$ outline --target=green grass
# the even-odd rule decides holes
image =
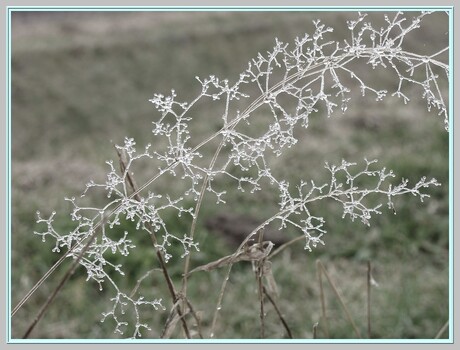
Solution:
[[[156,92],[167,93],[174,87],[180,99],[188,100],[198,93],[200,87],[193,77],[213,74],[234,80],[252,57],[271,48],[276,37],[289,42],[312,28],[311,19],[319,17],[319,13],[290,13],[210,13],[78,14],[68,17],[49,14],[27,20],[13,16],[12,92],[12,306],[16,304],[59,256],[51,252],[52,242],[42,243],[32,232],[41,229],[35,222],[37,209],[46,214],[57,209],[57,228],[64,231],[74,227],[65,214],[71,207],[62,198],[79,195],[89,179],[103,181],[107,168],[103,161],[116,157],[112,143],[120,143],[125,136],[134,137],[140,146],[148,142],[160,148],[151,138],[151,121],[158,117],[148,100]],[[360,163],[364,157],[379,159],[379,165],[394,170],[398,180],[403,177],[415,182],[422,176],[436,177],[442,186],[430,190],[431,197],[421,204],[417,198],[403,197],[395,201],[397,215],[386,209],[372,221],[371,227],[341,219],[341,208],[331,202],[317,203],[311,208],[314,214],[324,213],[328,232],[324,239],[326,244],[306,253],[301,242],[273,258],[273,273],[280,291],[279,306],[296,338],[312,338],[312,326],[321,319],[321,311],[315,261],[321,259],[338,286],[362,334],[366,334],[366,261],[371,260],[379,287],[372,289],[372,328],[374,338],[432,338],[448,319],[448,134],[444,131],[441,119],[427,112],[424,103],[414,99],[407,107],[393,98],[379,104],[360,97],[358,90],[346,115],[327,118],[320,112],[312,117],[304,138],[280,160],[273,157],[270,161],[277,162],[277,172],[294,183],[300,179],[324,181],[324,161],[339,162],[343,158]],[[100,323],[101,312],[109,310],[112,291],[108,288],[100,292],[97,285],[86,283],[84,271],[77,271],[31,336],[39,338],[97,338],[114,336],[111,322]],[[239,263],[233,267],[216,330],[217,338],[258,338],[259,332],[257,286],[250,263]],[[273,194],[263,191],[253,196],[228,191],[227,204],[216,207],[213,199],[205,199],[197,230],[200,251],[192,255],[192,266],[199,266],[232,253],[233,249],[218,235],[204,228],[206,218],[226,210],[264,218],[277,207]],[[207,336],[226,268],[198,273],[191,275],[187,295],[202,318],[202,326]],[[147,234],[139,230],[133,237],[137,245],[135,254],[130,254],[124,264],[128,278],[123,282],[128,291],[147,270],[158,268]],[[56,272],[12,319],[13,337],[20,337],[65,270],[69,262]],[[162,297],[167,310],[152,313],[150,322],[154,329],[144,337],[158,337],[172,305],[160,272],[154,271],[143,283],[148,297]],[[220,128],[221,108],[202,104],[194,110],[193,136],[199,139]],[[354,334],[330,288],[326,286],[330,333],[332,338],[353,338]],[[267,303],[266,335],[270,338],[284,338],[285,334],[272,306]],[[423,49],[428,33],[445,33],[430,22],[410,44]],[[190,229],[190,220],[172,215],[166,219],[171,230],[181,232]],[[177,256],[167,264],[178,287],[184,263]],[[138,183],[152,175],[150,164],[135,170]],[[327,13],[323,22],[334,24],[350,14]],[[384,73],[376,72],[374,79],[381,84],[392,84]],[[171,178],[157,182],[155,189],[171,189]],[[429,42],[442,47],[443,37],[433,37]],[[218,186],[228,188],[232,183],[224,179]],[[104,197],[97,195],[87,200],[104,201]],[[119,232],[131,227],[130,223],[123,223]],[[173,247],[174,253],[181,254],[181,247]],[[320,326],[318,337],[325,337]],[[184,336],[177,329],[173,336]],[[204,149],[206,157],[213,151]]]

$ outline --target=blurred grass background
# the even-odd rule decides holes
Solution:
[[[168,93],[175,88],[179,100],[188,101],[199,93],[200,87],[194,76],[206,77],[211,74],[234,81],[250,59],[273,48],[275,38],[292,43],[295,37],[311,31],[313,19],[319,18],[336,29],[330,38],[346,38],[346,19],[356,18],[356,14],[344,12],[164,12],[15,12],[12,17],[12,304],[13,307],[60,256],[51,252],[52,242],[43,243],[32,232],[41,228],[35,223],[37,209],[45,215],[56,209],[58,228],[64,231],[73,227],[66,213],[70,208],[64,197],[79,196],[88,180],[104,181],[107,159],[115,159],[113,143],[120,144],[125,136],[134,137],[140,147],[149,142],[156,146],[151,134],[151,121],[159,117],[148,100],[155,93]],[[328,232],[324,239],[326,244],[309,253],[303,250],[303,241],[273,258],[273,272],[280,291],[279,305],[295,338],[312,338],[312,326],[320,320],[321,309],[314,260],[321,259],[341,291],[362,334],[366,334],[366,262],[370,259],[378,285],[372,291],[372,337],[398,339],[433,338],[448,319],[448,136],[439,117],[426,111],[425,102],[415,97],[408,106],[391,97],[380,103],[361,95],[355,88],[347,114],[326,119],[322,113],[311,117],[310,125],[298,145],[277,162],[278,172],[291,181],[314,178],[319,181],[325,175],[324,162],[337,163],[343,158],[360,163],[364,157],[379,159],[379,166],[394,170],[398,180],[403,177],[414,183],[422,176],[436,177],[442,186],[430,190],[431,198],[422,203],[415,197],[404,197],[396,199],[397,216],[384,208],[382,215],[374,218],[371,227],[341,219],[341,210],[332,203],[318,203],[311,209],[316,215],[324,215]],[[78,270],[31,336],[38,338],[104,338],[114,336],[111,322],[100,323],[101,313],[110,309],[111,290],[98,291],[98,286],[86,283],[84,273]],[[257,288],[250,264],[240,264],[233,269],[216,333],[219,338],[257,338],[259,334]],[[251,196],[228,192],[226,205],[215,207],[213,199],[204,203],[197,230],[201,251],[193,255],[192,265],[197,266],[231,253],[234,249],[219,235],[204,228],[206,219],[223,212],[244,213],[263,220],[273,208],[264,192]],[[196,273],[190,280],[188,296],[202,318],[202,326],[207,335],[225,268],[207,273]],[[431,54],[448,45],[447,15],[441,13],[432,15],[422,22],[422,28],[409,37],[409,47],[419,53]],[[65,263],[12,319],[12,337],[21,336],[65,269]],[[129,255],[125,264],[128,277],[125,287],[132,288],[140,274],[157,266],[149,244],[139,244],[135,254]],[[353,338],[354,334],[330,288],[325,286],[331,338]],[[158,337],[171,307],[160,273],[154,273],[148,283],[153,296],[163,297],[168,311],[151,314],[152,332],[144,332],[144,337]],[[220,114],[214,105],[199,106],[193,131],[198,137],[220,127]],[[374,87],[395,88],[396,81],[381,71],[372,72],[369,66],[356,66],[356,70]],[[282,339],[285,335],[272,307],[267,305],[267,336]],[[191,223],[173,216],[167,221],[174,230],[187,230]],[[178,282],[184,263],[176,257],[168,264]],[[156,168],[144,167],[135,176],[148,177]],[[383,14],[372,13],[370,17],[381,23]],[[168,189],[172,184],[168,179],[157,187]],[[325,336],[320,324],[319,337]]]

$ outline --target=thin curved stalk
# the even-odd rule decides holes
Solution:
[[[94,231],[89,240],[76,258],[59,283],[53,291],[49,296],[24,334],[23,338],[28,338],[30,334],[42,318],[45,313],[57,295],[75,271],[80,261],[97,235],[97,231]]]
[[[447,328],[448,330],[449,323],[449,319],[438,332],[435,337],[435,339],[440,339],[442,335],[446,330]]]
[[[340,303],[343,309],[348,320],[352,326],[353,329],[355,333],[358,338],[361,338],[361,335],[356,325],[351,316],[351,314],[343,299],[338,290],[327,271],[325,267],[320,260],[317,260],[318,273],[322,273],[319,271],[322,271],[326,277],[333,291]]]
[[[273,306],[274,307],[277,314],[286,331],[287,334],[290,339],[293,339],[293,336],[291,331],[279,308],[275,300],[270,294],[265,287],[263,287],[263,291],[267,298]]]

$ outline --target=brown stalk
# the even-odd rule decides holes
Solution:
[[[200,318],[194,309],[192,305],[188,299],[184,295],[184,298],[190,311],[190,312],[195,319],[197,323],[198,334],[201,339],[203,339],[203,337],[201,327],[201,322]]]
[[[180,301],[179,299],[172,307],[164,326],[163,330],[160,336],[161,339],[167,338],[171,338],[170,337],[174,330],[176,325],[180,318],[176,310],[176,306],[178,306]]]
[[[319,267],[326,277],[330,285],[341,305],[349,322],[350,322],[354,331],[358,338],[362,338],[359,331],[355,324],[347,307],[343,299],[338,290],[324,266],[319,259],[318,261],[317,259],[317,267]]]
[[[282,251],[292,244],[300,240],[305,239],[305,237],[303,236],[299,236],[285,243],[280,246],[269,255],[268,259],[270,259],[281,252]]]
[[[168,317],[165,323],[165,325],[160,338],[169,338],[174,330],[175,326],[180,319],[185,317],[189,312],[194,318],[197,323],[198,334],[201,339],[203,339],[201,328],[201,323],[200,319],[198,315],[195,311],[191,303],[181,294],[178,301],[174,304]],[[181,299],[185,301],[189,309],[189,310],[180,317],[178,314],[177,309],[180,305]]]
[[[152,231],[150,225],[146,228],[148,229],[152,244],[154,248],[162,271],[174,304],[176,304],[179,300],[178,296],[171,278],[168,272],[165,261],[162,254],[160,250],[156,248],[158,243],[155,235]],[[126,165],[122,155],[118,149],[116,149],[119,158],[120,164],[121,172],[126,174],[127,180],[134,194],[134,199],[140,201],[141,199],[138,193],[137,188],[135,181],[131,175],[126,169]],[[186,336],[189,340],[191,338],[189,330],[180,305],[177,305],[176,309],[181,321]]]
[[[273,306],[274,307],[277,314],[287,333],[289,338],[292,339],[293,339],[292,333],[286,321],[280,311],[279,307],[278,307],[276,302],[272,296],[270,295],[265,287],[263,287],[263,291],[267,298]]]
[[[261,264],[263,264],[263,262],[257,262],[256,276],[257,280],[258,288],[258,295],[260,303],[260,310],[259,314],[260,324],[260,338],[263,339],[265,338],[265,321],[264,300],[264,294],[263,292],[264,288],[262,280],[262,269]]]
[[[317,333],[318,323],[315,323],[313,326],[313,339],[317,339]]]
[[[260,338],[263,339],[265,338],[265,322],[264,299],[264,288],[262,279],[263,275],[263,266],[265,262],[265,258],[261,258],[263,259],[256,261],[256,275],[258,287],[258,293],[260,304],[260,311],[259,315],[260,321]],[[260,232],[258,242],[261,245],[263,241],[263,236],[264,230],[263,232],[263,228]]]

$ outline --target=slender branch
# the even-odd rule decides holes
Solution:
[[[176,324],[180,317],[179,316],[176,309],[180,302],[180,300],[178,300],[172,307],[167,319],[164,325],[162,332],[160,336],[161,339],[168,338],[169,338],[174,329]]]
[[[130,298],[133,298],[138,289],[139,289],[140,285],[144,279],[148,277],[151,273],[156,271],[160,271],[160,269],[155,268],[146,272],[141,278],[137,280],[135,287],[133,289],[130,294]]]
[[[316,322],[313,326],[313,339],[317,339],[317,333],[318,323]]]
[[[289,246],[296,242],[306,238],[303,236],[299,236],[283,244],[276,249],[269,255],[267,259],[269,260],[284,250]]]
[[[438,332],[435,337],[435,339],[440,339],[442,335],[446,330],[447,329],[449,324],[449,319]]]
[[[286,331],[289,338],[292,339],[293,339],[292,333],[286,321],[281,313],[281,312],[276,302],[272,296],[270,295],[265,287],[263,287],[263,291],[267,298],[273,306],[274,307],[276,312]]]
[[[264,288],[262,280],[262,269],[261,262],[257,262],[256,276],[257,280],[258,288],[258,295],[260,303],[259,320],[260,318],[260,338],[263,339],[265,338],[265,320],[264,299]]]
[[[230,263],[227,270],[224,280],[222,284],[220,292],[218,297],[218,301],[215,309],[211,326],[210,338],[214,338],[215,333],[214,335],[215,328],[217,321],[218,313],[222,308],[222,304],[223,298],[225,291],[233,265],[233,263]]]
[[[201,339],[203,339],[202,331],[201,326],[201,321],[198,315],[190,302],[186,296],[183,296],[184,300],[185,300],[190,311],[190,312],[195,319],[197,323],[197,328],[198,334]]]
[[[208,174],[204,175],[203,184],[200,193],[199,198],[195,207],[193,220],[192,223],[189,236],[193,240],[196,227],[197,218],[201,207],[206,189],[208,180]],[[182,283],[182,292],[186,297],[187,290],[188,274],[190,266],[191,252],[185,257],[183,280]],[[213,157],[209,167],[211,170],[217,160],[218,155],[223,147],[225,138],[223,138]]]
[[[326,312],[325,301],[325,300],[322,277],[321,270],[321,264],[320,260],[316,260],[316,267],[319,286],[320,292],[320,299],[321,303],[322,317],[324,325],[324,329],[326,337],[327,338],[329,338],[329,330]]]
[[[320,260],[317,260],[317,264],[326,277],[328,281],[340,303],[344,311],[347,318],[351,324],[353,329],[355,333],[358,338],[361,338],[361,335],[353,320],[349,311],[346,305],[335,284],[332,280],[325,267]]]
[[[40,279],[18,303],[14,308],[11,313],[11,317],[13,317],[16,313],[27,301],[33,294],[41,285],[59,266],[68,256],[68,252],[60,258]],[[72,250],[71,248],[69,252],[73,251]]]

